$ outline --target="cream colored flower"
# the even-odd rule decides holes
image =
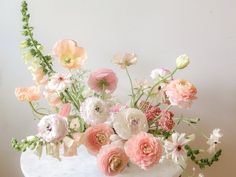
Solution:
[[[62,74],[58,73],[54,75],[53,75],[48,83],[48,89],[50,89],[50,90],[59,92],[64,90],[65,89],[71,84],[71,80],[70,79],[71,75],[69,74]]]
[[[114,56],[113,61],[114,63],[118,65],[123,69],[126,67],[137,63],[137,57],[135,53],[125,53],[125,55],[118,54]]]
[[[182,55],[178,57],[177,56],[176,63],[176,67],[179,69],[183,69],[188,66],[189,62],[190,64],[189,57],[185,54]]]
[[[220,139],[223,135],[220,131],[222,130],[218,129],[214,129],[207,142],[207,143],[209,146],[208,152],[211,153],[209,154],[215,153],[216,148],[219,143],[220,143]]]
[[[93,125],[96,124],[106,122],[110,115],[110,104],[99,98],[95,97],[88,97],[81,105],[80,110],[81,116],[87,124]]]
[[[142,111],[134,108],[129,108],[122,111],[117,114],[113,114],[114,118],[113,126],[117,134],[123,139],[128,139],[133,135],[137,134],[140,132],[147,132],[149,128],[148,125],[147,119]]]

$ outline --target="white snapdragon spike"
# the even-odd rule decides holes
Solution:
[[[186,162],[185,164],[186,158],[186,153],[184,149],[184,146],[189,143],[192,139],[193,138],[186,138],[186,136],[184,133],[178,134],[180,133],[176,133],[178,132],[172,134],[172,141],[165,141],[165,145],[164,146],[167,153],[167,156],[171,156],[171,159],[176,163],[184,167],[186,166]]]
[[[107,102],[99,98],[95,97],[89,97],[81,104],[80,111],[81,116],[87,124],[92,125],[94,125],[100,123],[106,122],[110,115],[110,104]]]
[[[211,154],[215,152],[216,150],[217,143],[218,145],[220,142],[220,138],[224,135],[220,132],[221,130],[219,129],[214,129],[207,142],[207,143],[209,146],[208,152]]]
[[[38,124],[38,136],[43,138],[45,141],[50,142],[56,142],[60,141],[67,135],[68,131],[68,127],[67,123],[66,118],[56,114],[52,114],[43,117]]]
[[[143,112],[140,110],[133,108],[129,108],[122,111],[117,114],[113,114],[114,118],[113,126],[117,134],[123,139],[128,139],[133,135],[137,134],[140,132],[147,132],[149,128],[148,125],[147,119]]]
[[[71,82],[71,78],[70,80],[71,74],[62,74],[58,73],[56,74],[51,77],[49,82],[48,83],[48,89],[59,92],[62,91],[70,86]]]
[[[137,63],[137,55],[134,53],[125,53],[125,55],[124,56],[120,54],[115,55],[113,59],[113,61],[115,64],[120,65],[121,68],[124,69],[126,67]]]
[[[171,73],[168,69],[162,68],[159,68],[152,70],[150,76],[153,80],[156,80],[164,77],[170,74]]]

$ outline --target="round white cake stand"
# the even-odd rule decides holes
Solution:
[[[81,146],[78,150],[78,156],[66,157],[62,156],[60,161],[44,154],[43,155],[40,160],[33,152],[29,150],[21,154],[21,168],[23,173],[25,177],[107,177],[101,173],[98,168],[96,162],[96,157],[89,154],[84,146]],[[170,161],[164,161],[151,169],[147,171],[145,171],[132,164],[123,171],[122,174],[115,176],[118,177],[179,177],[183,170],[177,165]]]

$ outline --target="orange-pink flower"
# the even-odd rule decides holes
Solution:
[[[118,79],[117,79],[116,75],[111,69],[105,68],[100,68],[102,69],[97,69],[97,70],[91,73],[88,82],[88,84],[91,89],[97,92],[101,92],[107,90],[111,92],[111,93],[114,92],[117,86]]]
[[[145,169],[145,170],[153,166],[158,163],[161,157],[162,153],[162,146],[160,141],[151,134],[143,132],[138,133],[140,134],[135,135],[128,140],[125,144],[125,151],[131,162],[139,166],[141,167],[139,168]]]
[[[103,146],[111,143],[110,136],[115,133],[114,132],[112,128],[108,125],[104,123],[100,124],[98,124],[90,127],[85,131],[84,138],[84,145],[87,147],[88,151],[92,153],[93,154],[97,154],[101,148]]]
[[[31,102],[32,101],[36,101],[40,99],[40,89],[37,87],[33,86],[31,87],[19,87],[15,89],[15,94],[18,100],[21,101],[27,101]]]
[[[166,86],[165,91],[167,97],[168,97],[171,104],[172,105],[176,105],[180,107],[181,108],[189,108],[191,105],[193,100],[197,98],[196,96],[197,90],[195,86],[186,80],[181,80],[177,79],[179,80],[174,80],[172,81]]]
[[[81,67],[86,59],[86,53],[84,48],[79,47],[75,41],[67,39],[57,41],[53,48],[53,53],[60,61],[63,67],[71,69],[76,69],[81,68]]]
[[[103,173],[108,176],[113,176],[117,175],[123,171],[127,165],[129,160],[123,148],[117,145],[113,144],[111,144],[103,146],[99,153],[97,157],[97,160],[98,166]]]

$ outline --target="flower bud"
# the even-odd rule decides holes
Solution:
[[[177,69],[183,69],[188,66],[189,62],[189,58],[186,54],[182,54],[184,55],[179,55],[181,56],[177,57],[176,61],[176,65]]]

